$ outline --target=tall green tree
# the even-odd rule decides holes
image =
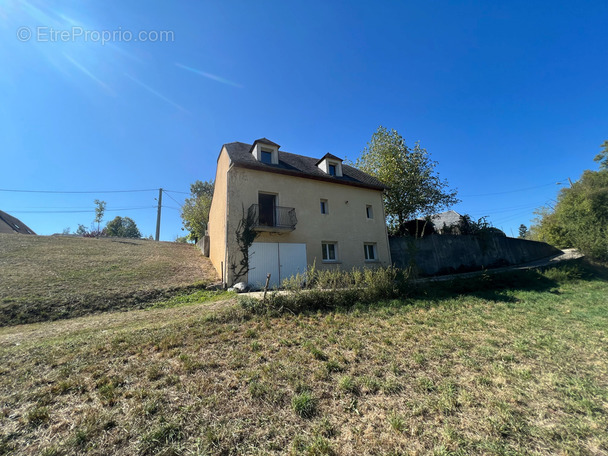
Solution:
[[[600,170],[608,170],[608,140],[605,140],[601,146],[600,146],[602,149],[598,155],[594,158],[594,161],[599,162],[600,166]]]
[[[117,216],[111,221],[107,223],[106,228],[106,235],[113,237],[136,238],[138,239],[142,237],[140,232],[135,222],[131,218],[127,217],[123,217]]]
[[[529,231],[526,225],[524,224],[520,224],[519,229],[519,236],[517,236],[521,239],[524,239],[528,237],[528,233]]]
[[[103,220],[103,219],[105,212],[106,207],[106,203],[107,202],[96,199],[95,201],[94,199],[95,209],[95,216],[94,223],[97,223],[97,231],[99,234],[100,230],[100,225]]]
[[[553,210],[543,209],[537,211],[538,217],[531,231],[533,237],[561,248],[575,247],[587,256],[603,261],[608,261],[608,162],[600,162],[600,171],[594,171],[586,170],[578,181],[573,184],[571,188],[563,188],[557,198],[557,203]],[[608,150],[604,149],[603,155],[608,159]],[[603,147],[608,146],[608,142],[604,142]]]
[[[395,130],[389,130],[384,127],[380,126],[355,163],[356,167],[377,178],[388,187],[384,194],[384,204],[390,231],[394,234],[403,234],[405,222],[414,218],[428,216],[446,209],[459,202],[456,190],[449,189],[447,181],[441,179],[435,169],[437,162],[431,160],[429,153],[417,143],[413,148],[408,147],[400,134]]]
[[[204,236],[209,220],[209,213],[213,196],[214,186],[214,181],[208,181],[205,182],[198,180],[191,185],[191,196],[185,200],[184,204],[181,209],[181,215],[183,226],[189,233],[189,239],[196,242]]]

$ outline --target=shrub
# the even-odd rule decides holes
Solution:
[[[308,269],[307,274],[299,274],[282,282],[282,288],[290,293],[273,292],[268,295],[265,303],[250,297],[240,298],[240,304],[246,310],[255,314],[278,314],[286,312],[298,313],[306,311],[327,310],[339,308],[351,308],[359,304],[366,304],[405,295],[408,288],[409,273],[393,267],[347,271],[335,270],[317,270],[314,265]]]
[[[583,277],[584,273],[578,265],[572,265],[568,264],[561,267],[557,267],[549,269],[543,272],[544,276],[549,279],[560,283],[564,283],[571,282],[579,280]]]

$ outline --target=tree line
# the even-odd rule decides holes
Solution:
[[[558,195],[556,205],[552,208],[545,207],[536,211],[537,217],[534,224],[528,232],[521,230],[527,238],[546,242],[560,248],[577,248],[588,257],[601,261],[608,261],[608,141],[604,141],[601,146],[601,152],[595,156],[594,160],[600,165],[598,171],[586,170],[578,181],[572,183],[571,187],[561,189]]]
[[[112,220],[107,223],[105,227],[101,228],[101,224],[105,214],[106,202],[101,200],[94,200],[95,208],[95,218],[91,226],[88,230],[85,225],[79,224],[75,234],[79,236],[88,237],[112,237],[133,238],[138,239],[143,237],[134,220],[128,217],[117,216]],[[62,234],[70,234],[70,229],[66,228]]]

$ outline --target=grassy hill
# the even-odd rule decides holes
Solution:
[[[208,260],[193,245],[127,239],[66,237],[56,236],[33,236],[0,234],[0,326],[9,324],[24,323],[77,316],[99,311],[131,309],[146,306],[153,302],[193,288],[218,281],[216,274]]]
[[[596,455],[608,453],[608,303],[608,278],[604,269],[578,265],[502,276],[491,276],[464,283],[423,286],[411,297],[340,310],[278,315],[254,315],[234,300],[217,305],[206,304],[102,314],[66,320],[0,328],[0,454],[37,455],[236,455],[285,454],[324,455],[401,454],[468,455],[561,454]]]

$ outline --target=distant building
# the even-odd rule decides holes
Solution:
[[[402,225],[400,235],[405,235],[414,236],[419,238],[436,233],[441,234],[451,233],[452,234],[460,234],[460,226],[463,219],[462,215],[452,210],[444,212],[428,216],[428,217],[409,220]]]
[[[36,233],[34,232],[26,225],[18,219],[0,210],[0,233],[12,234],[16,233],[19,234],[26,234],[35,235]]]
[[[455,227],[457,231],[462,219],[462,215],[453,210],[449,210],[444,212],[430,216],[430,220],[436,232],[443,233],[444,229],[449,229]]]

